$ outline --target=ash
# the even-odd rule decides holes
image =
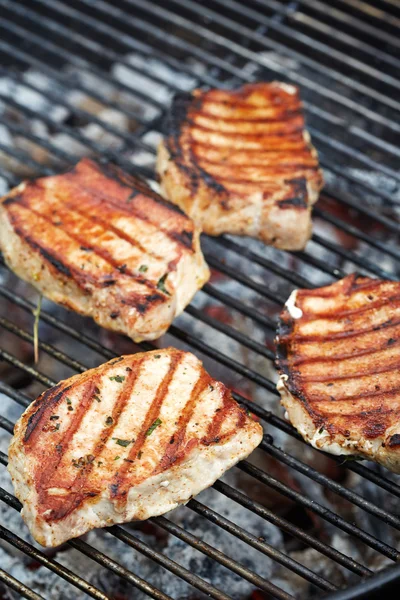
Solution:
[[[0,93],[46,118],[32,118],[0,101],[0,115],[10,122],[10,127],[0,125],[1,144],[17,153],[19,160],[0,150],[0,167],[11,174],[10,178],[0,178],[0,195],[21,178],[63,169],[85,155],[94,155],[93,144],[106,156],[115,151],[134,166],[153,167],[154,153],[135,149],[119,133],[141,135],[146,144],[155,149],[160,139],[161,105],[171,101],[171,84],[184,91],[200,85],[196,77],[177,72],[160,61],[132,53],[110,67],[110,74],[123,88],[94,76],[84,69],[66,68],[64,73],[70,83],[69,89],[32,68],[20,74],[18,81],[5,77],[0,77]],[[206,520],[187,507],[180,507],[167,517],[203,540],[300,599],[318,594],[309,583]],[[389,562],[334,527],[236,469],[232,469],[226,478],[230,485],[243,490],[253,499],[302,526],[325,542],[373,569],[383,568]],[[338,585],[352,582],[353,576],[317,552],[282,534],[276,527],[213,490],[206,490],[197,499]],[[254,586],[199,552],[150,523],[124,526],[136,537],[238,600],[250,598]],[[252,462],[277,478],[395,547],[400,546],[400,535],[360,509],[331,494],[309,479],[290,470],[260,450],[251,456]],[[149,559],[120,542],[106,531],[94,531],[85,536],[85,541],[176,599],[204,598],[202,594]],[[399,513],[397,502],[390,495],[278,430],[267,427],[277,445],[389,511]],[[0,543],[0,565],[13,576],[47,598],[56,600],[79,600],[86,595],[5,543]],[[182,329],[255,372],[275,382],[276,373],[270,360],[187,314],[183,314],[176,322]],[[69,546],[64,546],[53,553],[56,560],[115,598],[142,600],[144,594]],[[286,299],[295,286],[244,257],[221,247],[216,240],[205,238],[202,243],[205,251],[269,289],[278,298]],[[274,332],[214,300],[204,292],[199,292],[192,303],[196,308],[272,350]],[[276,396],[197,351],[212,375],[271,412],[283,416]],[[301,260],[297,256],[270,248],[254,239],[231,239],[292,273],[305,277],[316,286],[330,283],[331,277]],[[365,204],[397,217],[400,189],[390,177],[363,169],[349,161],[342,169],[360,182],[393,194],[393,203],[383,202],[360,186],[360,193]],[[274,320],[279,315],[280,305],[215,270],[210,283],[217,289]],[[89,321],[45,301],[44,309],[118,353],[134,352],[139,348],[129,340],[97,328]],[[373,262],[395,275],[400,274],[395,260],[316,219],[315,232]],[[96,366],[106,359],[41,321],[40,340],[49,342],[88,367]],[[264,67],[250,63],[243,65],[243,72],[255,80],[276,78],[271,69],[275,64],[301,72],[299,63],[275,53],[261,53]],[[353,264],[311,240],[307,252],[339,272],[352,272]],[[33,398],[44,388],[15,369],[6,367],[5,380]],[[16,511],[1,502],[0,519],[11,531],[35,545]],[[74,371],[41,352],[38,369],[58,380],[72,375]],[[38,297],[30,288],[5,270],[0,272],[0,283],[35,303]],[[3,331],[4,347],[28,364],[32,364],[32,349]],[[2,300],[0,312],[30,331],[33,316]],[[0,395],[1,415],[15,422],[23,407]],[[325,175],[329,187],[352,197],[354,188],[328,170]],[[12,492],[7,470],[0,465],[0,486]],[[168,333],[159,344],[186,346]],[[10,435],[0,430],[0,449],[6,453]],[[0,595],[17,600],[19,595],[0,586]],[[204,74],[204,65],[194,62],[190,65],[194,74]],[[144,89],[156,102],[151,104],[134,91]],[[308,113],[309,124],[321,127],[317,114]],[[100,93],[102,100],[93,99],[83,88]],[[338,215],[349,223],[353,217],[343,211]],[[155,123],[144,131],[141,121]],[[50,145],[50,150],[39,145],[42,139]],[[378,229],[371,232],[378,238],[384,234]],[[38,166],[25,161],[23,157],[31,157]],[[113,132],[102,128],[101,122],[113,128]],[[399,483],[399,476],[384,474]],[[222,85],[234,85],[236,81],[224,81]],[[328,193],[320,203],[330,202]],[[28,133],[28,138],[20,133],[21,128]],[[149,77],[136,70],[149,72]],[[83,137],[80,142],[73,133]]]

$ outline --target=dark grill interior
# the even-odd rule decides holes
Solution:
[[[159,343],[193,350],[213,375],[221,378],[235,390],[235,397],[261,420],[267,431],[255,460],[241,462],[230,477],[216,483],[209,494],[193,500],[174,517],[174,513],[137,526],[115,526],[50,553],[29,544],[25,526],[11,516],[21,505],[7,490],[0,488],[0,598],[13,598],[189,598],[310,598],[373,598],[383,584],[389,592],[400,578],[400,551],[399,478],[375,465],[327,457],[307,447],[281,415],[275,387],[273,338],[277,314],[292,289],[325,284],[353,271],[390,279],[398,279],[400,178],[399,171],[400,5],[394,0],[338,0],[334,2],[267,0],[196,2],[189,0],[122,0],[117,3],[100,0],[0,0],[0,182],[2,193],[28,176],[46,175],[63,170],[85,154],[101,157],[153,179],[152,165],[166,107],[173,92],[201,86],[232,87],[249,81],[279,79],[301,86],[310,131],[325,172],[326,187],[315,210],[315,232],[305,252],[285,253],[252,241],[228,236],[202,239],[205,257],[213,271],[213,277]],[[34,365],[32,325],[37,296],[2,265],[0,269],[0,362],[2,412],[0,417],[2,482],[6,482],[7,444],[13,429],[12,421],[45,386],[123,353],[155,347],[145,342],[140,347],[46,301],[40,316],[40,362]],[[100,566],[92,573],[73,573],[81,555]],[[230,501],[230,515],[220,510]],[[69,583],[59,589],[61,578]]]

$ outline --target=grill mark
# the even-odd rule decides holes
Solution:
[[[227,414],[231,408],[237,408],[232,399],[230,391],[224,386],[222,390],[223,398],[222,407],[220,411],[214,415],[214,417],[210,423],[208,427],[207,434],[202,439],[202,443],[207,446],[213,443],[218,443],[222,437],[218,436],[223,422],[226,418]]]
[[[47,492],[47,485],[53,476],[55,471],[60,463],[68,448],[86,413],[90,403],[94,401],[95,388],[98,386],[99,375],[92,377],[89,381],[84,384],[85,390],[80,396],[80,400],[70,417],[70,424],[68,428],[62,435],[62,451],[53,454],[47,457],[45,471],[41,465],[39,467],[39,473],[35,473],[35,477],[37,482],[36,487],[39,498],[38,504],[44,508],[47,504],[48,497]],[[51,516],[46,515],[44,519],[51,520]]]
[[[317,161],[313,159],[309,154],[304,153],[305,163],[299,162],[298,154],[296,153],[295,161],[282,163],[278,157],[269,160],[267,164],[264,162],[257,162],[251,157],[243,156],[239,163],[231,162],[225,159],[224,152],[220,153],[223,155],[219,160],[213,160],[207,157],[202,156],[202,152],[195,149],[196,157],[202,161],[202,164],[206,164],[212,166],[223,167],[228,168],[234,171],[236,168],[249,167],[253,167],[261,170],[286,169],[291,173],[294,169],[298,170],[300,169],[304,170],[317,171],[319,168]],[[287,153],[285,150],[281,155],[286,157]],[[307,164],[307,161],[311,163],[310,159],[312,159],[312,164]],[[205,147],[210,150],[210,145]],[[226,157],[230,158],[231,154]],[[260,150],[256,152],[259,154]]]
[[[186,248],[188,248],[186,244],[178,238],[174,237],[176,232],[165,229],[159,224],[155,225],[144,212],[136,208],[135,207],[133,202],[128,205],[127,204],[123,205],[115,201],[112,197],[108,196],[102,192],[102,193],[93,188],[89,188],[79,182],[79,184],[69,180],[69,183],[75,188],[83,190],[93,197],[94,202],[97,197],[97,203],[101,204],[102,201],[109,206],[117,208],[120,211],[128,215],[133,216],[140,220],[151,224],[177,244]],[[143,194],[139,194],[148,199],[153,200],[155,198]],[[185,216],[185,222],[190,223],[189,219]],[[164,205],[164,201],[159,203]],[[189,249],[193,252],[192,248]],[[167,208],[171,208],[168,205]]]
[[[343,279],[335,284],[334,284],[320,288],[310,289],[299,289],[298,292],[299,297],[303,298],[308,296],[326,298],[336,297],[341,294],[348,296],[350,298],[355,293],[368,289],[372,289],[383,286],[381,284],[398,284],[398,282],[368,278],[360,284],[356,282],[364,278],[356,273],[354,273],[347,276]]]
[[[303,314],[301,318],[301,322],[320,319],[329,320],[338,320],[342,317],[351,316],[362,314],[368,311],[373,311],[389,304],[393,309],[394,303],[400,300],[400,294],[392,296],[380,299],[376,302],[371,301],[369,303],[353,309],[348,309],[326,313],[321,312],[317,313],[309,312],[305,309],[303,304],[300,305],[298,301],[296,301],[296,305],[302,310]]]
[[[277,201],[277,204],[280,208],[285,209],[297,208],[301,209],[308,208],[308,205],[304,198],[298,197],[296,198],[291,198],[283,200]]]
[[[262,117],[252,118],[248,116],[246,117],[241,117],[237,118],[224,115],[216,115],[207,111],[202,108],[195,111],[194,116],[203,116],[211,120],[218,121],[222,121],[230,123],[246,123],[250,124],[259,123],[276,123],[280,122],[283,123],[295,118],[304,116],[301,108],[290,110],[284,109],[279,117]],[[263,107],[254,106],[255,109],[259,109]],[[249,111],[250,114],[253,111]]]
[[[154,475],[167,469],[173,465],[179,463],[186,454],[186,450],[183,446],[187,427],[199,400],[208,385],[213,381],[205,370],[202,370],[198,379],[195,385],[192,389],[190,397],[179,417],[178,428],[172,435],[173,443],[167,442],[165,447],[163,456],[158,466],[153,471],[150,475]]]
[[[157,419],[166,396],[167,396],[169,386],[180,363],[184,355],[181,351],[176,351],[172,356],[168,371],[159,385],[155,397],[148,410],[140,431],[138,433],[135,441],[132,445],[128,455],[128,460],[134,460],[146,441],[146,433],[151,426]],[[125,462],[121,466],[110,485],[110,492],[111,498],[115,499],[120,498],[126,495],[127,478],[126,474],[129,468],[129,463]],[[136,478],[134,482],[130,481],[130,486],[141,482]]]
[[[38,409],[30,415],[25,431],[23,442],[31,446],[34,441],[30,439],[33,434],[36,433],[36,429],[41,421],[45,413],[53,410],[53,406],[57,405],[65,392],[68,391],[69,387],[60,390],[62,384],[60,383],[55,386],[45,391],[34,404],[38,404]]]
[[[15,233],[30,246],[33,250],[38,252],[49,264],[66,277],[74,281],[79,288],[87,294],[91,294],[92,293],[88,286],[89,283],[95,287],[101,287],[105,285],[111,285],[115,283],[112,279],[108,281],[106,279],[102,282],[90,274],[79,269],[73,266],[67,266],[62,260],[58,253],[51,253],[30,236],[26,234],[22,228],[12,223]]]
[[[141,367],[146,357],[142,357],[135,365],[135,369],[129,372],[127,380],[114,405],[112,413],[113,425],[103,428],[93,449],[92,454],[95,458],[95,460],[99,458],[103,449],[112,435],[119,421],[121,415],[132,393],[135,384],[140,374]],[[87,483],[94,466],[94,461],[85,466],[77,475],[71,485],[68,498],[63,498],[61,506],[57,510],[53,510],[48,520],[54,521],[63,519],[82,504],[86,497],[96,492],[82,491],[87,489]]]
[[[358,379],[362,377],[367,375],[371,375],[371,371],[362,370],[361,366],[360,372],[356,375],[345,375],[341,376],[311,377],[311,378],[303,375],[301,376],[302,380],[306,383],[314,383],[320,382],[322,383],[326,381],[334,383],[341,380],[351,380]],[[374,368],[373,374],[388,373],[396,370],[400,368],[400,360],[390,367],[383,366]]]
[[[118,237],[128,242],[133,246],[138,248],[143,253],[153,257],[157,260],[163,260],[163,258],[154,252],[150,249],[146,249],[138,240],[136,240],[126,233],[110,223],[105,222],[102,218],[96,215],[93,215],[79,208],[75,203],[71,202],[65,202],[62,198],[58,198],[62,203],[72,209],[78,214],[82,215],[89,220],[101,226],[104,232],[110,231],[114,233]]]
[[[154,191],[151,187],[147,185],[146,181],[135,175],[135,177],[125,172],[117,166],[110,163],[101,164],[91,159],[85,159],[92,164],[90,165],[101,174],[115,180],[123,186],[129,188],[133,188],[132,191],[139,190],[143,195],[147,196],[159,204],[173,212],[178,214],[188,220],[183,211],[177,206],[169,202]]]
[[[300,141],[300,145],[302,150],[297,147],[295,148],[285,148],[283,144],[276,148],[270,148],[266,147],[261,150],[258,148],[251,148],[240,150],[235,147],[234,152],[241,152],[245,154],[254,154],[258,157],[260,153],[265,154],[278,154],[285,156],[292,153],[297,160],[301,154],[310,159],[314,158],[310,151],[310,146],[305,141],[303,137]],[[206,143],[200,140],[193,140],[193,146],[198,147],[213,150],[217,152],[223,152],[224,147],[219,146],[211,143]],[[316,164],[318,164],[317,159],[315,159]],[[256,164],[253,160],[251,164]],[[215,164],[220,164],[220,162],[216,162]],[[265,163],[259,163],[263,166]],[[209,159],[204,159],[210,161]]]
[[[259,140],[265,139],[265,143],[268,143],[268,138],[274,137],[281,138],[281,137],[294,136],[297,134],[300,137],[305,128],[301,126],[292,128],[288,131],[278,131],[262,133],[239,132],[235,131],[231,132],[227,131],[223,131],[219,129],[212,129],[198,123],[193,123],[191,130],[196,129],[207,132],[212,133],[216,133],[221,136],[229,138],[235,137],[239,139],[244,138],[249,138]]]
[[[360,350],[356,352],[353,351],[336,355],[308,357],[306,356],[301,356],[298,350],[297,351],[290,360],[292,366],[295,365],[301,365],[330,362],[342,361],[351,358],[356,358],[364,356],[369,356],[384,350],[388,347],[396,346],[400,344],[400,339],[390,343],[389,342],[391,338],[388,340],[384,340],[379,348],[375,348],[377,347]]]
[[[364,329],[333,332],[329,334],[313,335],[303,335],[299,333],[296,333],[296,342],[319,343],[322,341],[333,341],[350,338],[358,338],[373,332],[374,331],[380,331],[383,329],[388,329],[400,325],[400,320],[394,321],[390,319],[378,325],[374,325]],[[285,336],[282,336],[283,341]]]
[[[88,241],[87,239],[69,231],[64,221],[64,223],[62,230],[67,236],[81,245],[86,245],[86,248],[92,250],[94,255],[100,257],[111,266],[117,270],[113,273],[109,274],[109,276],[119,279],[121,271],[117,272],[124,262],[116,261],[108,251],[94,245],[92,241]],[[151,290],[157,290],[156,285],[145,277],[135,274],[136,273],[127,267],[122,272],[139,283],[144,285]],[[39,216],[56,228],[53,224],[51,219],[52,218],[44,214],[39,213],[23,200],[19,202],[30,212]],[[94,278],[100,280],[100,278]]]

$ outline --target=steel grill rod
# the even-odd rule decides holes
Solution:
[[[375,60],[378,59],[381,61],[398,68],[400,67],[400,60],[384,51],[371,45],[366,42],[337,29],[323,22],[300,10],[295,10],[283,6],[280,2],[273,0],[254,0],[261,6],[267,6],[275,12],[279,13],[286,17],[295,24],[305,25],[318,33],[322,32],[334,41],[338,40],[344,44],[350,45],[358,50],[361,50],[370,56]],[[339,20],[338,15],[339,11],[335,11],[335,8],[329,7],[329,15]],[[308,4],[314,8],[320,3],[311,1]],[[308,5],[307,1],[302,0],[300,6]],[[314,44],[314,38],[309,36],[310,43]],[[325,5],[325,12],[328,10]],[[387,38],[384,43],[388,43]],[[327,47],[331,50],[331,46]]]
[[[110,596],[108,596],[90,584],[85,580],[78,576],[58,562],[48,557],[44,553],[22,539],[4,527],[0,525],[0,538],[8,543],[42,565],[43,565],[90,596],[98,600],[108,600]]]
[[[363,21],[352,15],[344,12],[330,5],[329,8],[329,16],[332,18],[337,20],[346,25],[350,26],[364,34],[367,34],[380,40],[395,47],[400,47],[400,42],[399,38],[388,33]],[[328,8],[326,4],[317,0],[302,0],[301,3],[303,6],[307,6],[319,13],[327,14]]]
[[[361,12],[374,17],[393,26],[396,25],[400,28],[400,20],[372,5],[361,0],[341,0],[342,3],[355,8]]]
[[[400,110],[400,103],[353,79],[304,55],[274,40],[268,38],[235,21],[201,5],[196,4],[191,0],[170,0],[182,8],[189,9],[196,14],[200,14],[202,18],[206,17],[238,35],[249,38],[264,47],[275,52],[279,49],[284,55],[289,56],[310,67],[316,71],[337,81],[382,103],[396,110]],[[248,49],[208,30],[200,25],[155,4],[151,4],[146,0],[124,0],[130,5],[141,8],[152,14],[163,17],[179,26],[192,28],[204,37],[222,45],[229,51],[233,51],[244,56],[249,56]],[[109,13],[118,13],[115,10],[111,11],[111,6],[102,0],[96,0],[96,9]],[[263,67],[266,63],[262,57],[255,61]],[[86,4],[92,4],[91,0],[80,0]],[[314,88],[319,90],[320,86],[316,83]],[[269,27],[277,24],[272,22]],[[220,0],[215,1],[221,4]]]
[[[27,598],[31,600],[45,600],[45,598],[31,590],[26,586],[22,583],[10,575],[0,567],[0,580],[4,583],[9,587],[21,595],[21,597]]]
[[[251,17],[257,24],[264,24],[270,29],[284,34],[286,40],[295,40],[300,42],[307,47],[312,47],[314,54],[317,52],[322,55],[347,66],[351,66],[355,71],[363,73],[374,79],[378,82],[386,84],[400,90],[400,84],[397,79],[349,55],[342,52],[291,27],[275,20],[258,11],[246,6],[241,5],[234,0],[222,0],[224,8],[229,8],[241,16]],[[277,2],[272,2],[268,0],[258,0],[258,3],[290,17],[290,12]],[[374,48],[372,50],[375,59],[379,58],[379,51]],[[303,56],[304,63],[314,67],[314,61],[306,63]],[[216,4],[221,5],[221,0],[216,0]],[[331,71],[329,68],[327,74],[331,77]]]
[[[371,186],[360,181],[358,181],[359,184],[366,188],[371,189]],[[133,67],[127,63],[131,69],[132,70],[137,71],[138,69],[137,67]],[[347,174],[346,177],[346,178],[353,179],[356,181],[357,181],[357,179]],[[11,27],[17,27],[12,23],[8,22],[8,26]],[[30,35],[30,32],[26,30],[25,31],[25,37]],[[388,199],[390,199],[390,195],[384,194],[384,198],[385,197]],[[335,170],[335,169],[332,165],[328,165],[328,168]],[[151,78],[157,80],[157,78],[153,75],[152,74]],[[217,82],[213,84],[218,86],[218,82]],[[373,187],[372,189],[376,194],[376,191]],[[44,65],[44,68],[46,68],[46,65]],[[171,84],[168,85],[171,87]],[[140,71],[138,72],[142,72],[144,71]],[[241,77],[243,78],[243,74]],[[53,44],[52,44],[53,46],[55,45]],[[251,78],[248,79],[251,80]],[[17,28],[20,29],[22,28]],[[122,60],[124,59],[119,59]],[[323,165],[323,160],[322,163]],[[382,191],[381,194],[382,196]]]

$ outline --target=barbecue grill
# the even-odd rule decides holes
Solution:
[[[10,517],[21,505],[9,491],[0,488],[0,555],[12,558],[0,567],[0,598],[153,598],[157,599],[210,597],[221,600],[240,598],[288,600],[299,596],[336,599],[375,598],[400,586],[400,539],[400,479],[376,465],[327,457],[307,447],[278,409],[273,367],[273,340],[277,314],[292,289],[325,284],[354,271],[393,280],[398,279],[400,179],[399,170],[400,7],[395,0],[337,0],[326,4],[319,0],[213,0],[120,0],[0,0],[0,183],[5,191],[23,178],[60,172],[86,154],[111,162],[154,181],[154,154],[168,102],[174,92],[203,86],[232,87],[256,80],[281,80],[300,85],[310,131],[328,182],[314,212],[315,232],[304,252],[285,253],[248,240],[226,236],[202,239],[206,257],[214,276],[159,343],[190,349],[203,358],[209,371],[234,388],[234,397],[260,419],[266,430],[258,461],[240,462],[232,479],[217,482],[211,491],[218,504],[193,498],[182,511],[179,523],[172,512],[141,527],[115,526],[50,553],[33,545],[23,525]],[[36,298],[29,287],[18,282],[2,263],[0,270],[0,354],[4,380],[0,384],[0,401],[11,409],[0,420],[5,445],[0,457],[3,472],[7,464],[6,444],[14,427],[12,420],[46,385],[121,354],[155,347],[150,343],[135,345],[47,302],[40,314],[40,364],[32,362],[32,327]],[[96,579],[69,566],[70,554],[96,566]],[[275,534],[275,543],[239,521],[245,515]],[[251,560],[232,551],[239,544],[248,550]],[[221,508],[227,503],[234,508],[230,519]],[[62,579],[67,583],[60,593],[52,589]],[[227,546],[219,542],[221,534],[231,540]],[[265,502],[272,494],[281,500]]]

